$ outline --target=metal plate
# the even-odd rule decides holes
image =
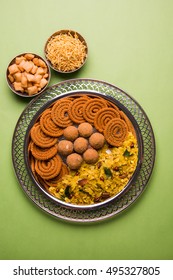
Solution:
[[[31,101],[21,115],[15,128],[12,144],[12,156],[15,172],[22,188],[32,201],[43,210],[55,217],[68,221],[79,222],[94,222],[106,219],[116,215],[131,205],[140,195],[144,190],[151,175],[153,169],[155,158],[155,141],[152,127],[146,114],[139,104],[130,96],[122,90],[111,84],[101,81],[86,79],[72,79],[57,84],[46,89],[42,94]],[[135,181],[129,190],[120,198],[96,209],[74,209],[65,207],[62,205],[55,202],[44,194],[35,184],[28,172],[25,164],[24,153],[24,142],[26,133],[29,125],[36,113],[47,103],[61,94],[75,93],[75,92],[83,91],[96,92],[113,97],[117,100],[129,110],[135,119],[139,127],[142,137],[143,143],[144,155],[140,171]]]

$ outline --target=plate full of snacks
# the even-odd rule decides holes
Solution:
[[[122,90],[105,82],[88,79],[75,79],[65,81],[48,88],[31,102],[21,115],[14,132],[12,149],[14,167],[21,186],[33,201],[46,211],[57,217],[67,220],[83,222],[101,220],[119,213],[131,204],[143,191],[152,172],[155,155],[155,142],[151,125],[145,113],[135,100]],[[23,169],[19,165],[23,163]]]
[[[137,125],[130,113],[113,99],[109,98],[97,93],[79,92],[75,93],[71,93],[66,96],[60,96],[44,107],[36,115],[28,129],[26,136],[25,146],[26,164],[28,171],[38,187],[47,195],[52,199],[66,206],[82,208],[97,207],[101,204],[107,203],[111,200],[122,194],[130,185],[139,171],[142,157],[142,142]]]

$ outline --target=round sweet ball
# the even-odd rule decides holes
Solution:
[[[66,139],[72,141],[74,141],[78,136],[79,135],[78,130],[75,126],[69,126],[64,129],[64,133],[63,134]]]
[[[84,137],[88,138],[87,137],[91,136],[91,135],[93,132],[93,128],[91,124],[87,122],[83,122],[85,123],[81,123],[78,127],[78,129],[80,136]]]
[[[103,134],[96,132],[92,134],[89,139],[89,143],[93,148],[97,150],[103,147],[104,143],[105,143],[105,139],[103,135]]]
[[[84,161],[89,164],[93,164],[97,162],[99,157],[99,156],[98,152],[94,149],[92,148],[87,149],[84,153],[83,156]]]
[[[77,153],[82,154],[88,147],[88,140],[82,137],[78,137],[74,142],[74,149]]]
[[[58,151],[61,155],[66,156],[72,153],[73,151],[73,143],[71,141],[65,140],[61,140],[58,144]]]
[[[83,160],[82,156],[76,153],[71,153],[73,154],[68,155],[66,161],[66,162],[70,169],[75,170],[79,169],[81,165]]]

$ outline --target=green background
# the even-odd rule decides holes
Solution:
[[[50,0],[46,1],[36,0],[25,1],[21,0],[1,0],[0,23],[1,44],[0,49],[0,178],[0,259],[7,259],[128,259],[173,259],[173,205],[172,162],[173,112],[172,108],[173,98],[173,4],[172,0],[63,0]],[[19,184],[14,173],[11,157],[11,145],[14,128],[20,115],[29,101],[16,96],[11,92],[6,83],[6,67],[13,57],[23,52],[32,52],[44,56],[43,50],[46,39],[53,33],[61,29],[74,29],[83,35],[87,41],[89,49],[89,57],[84,68],[72,75],[62,76],[52,71],[51,85],[70,78],[90,78],[103,80],[118,86],[126,91],[140,103],[150,120],[154,130],[157,149],[155,167],[147,187],[145,191],[139,199],[123,213],[107,221],[97,224],[85,225],[63,222],[52,217],[38,209],[25,194]]]

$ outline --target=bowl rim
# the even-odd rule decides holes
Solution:
[[[23,97],[29,98],[33,98],[39,95],[48,87],[51,77],[51,71],[49,65],[45,59],[41,56],[35,53],[31,52],[24,52],[19,54],[14,57],[13,58],[8,64],[7,68],[6,69],[6,81],[8,85],[12,92],[13,92],[17,95]],[[8,77],[9,71],[8,69],[10,65],[12,65],[15,61],[16,57],[19,57],[24,55],[26,54],[32,54],[44,61],[48,69],[48,75],[49,73],[48,79],[48,83],[37,93],[33,95],[28,95],[27,93],[23,93],[19,91],[16,91],[13,87],[11,82]]]
[[[45,58],[47,61],[47,62],[52,69],[58,73],[65,74],[70,74],[75,72],[79,70],[83,67],[87,60],[88,56],[88,45],[84,37],[77,31],[75,31],[71,29],[61,29],[63,30],[59,30],[55,32],[51,35],[48,38],[45,44],[44,48],[44,52]],[[80,41],[84,42],[84,43],[86,47],[86,55],[84,61],[81,65],[81,66],[76,69],[75,69],[71,71],[65,71],[67,72],[59,70],[54,67],[49,59],[48,59],[46,54],[47,54],[46,50],[48,42],[49,42],[52,37],[58,35],[62,33],[63,34],[67,34],[69,32],[73,34],[71,35],[77,34]]]
[[[73,91],[68,93],[63,93],[48,101],[36,112],[28,126],[25,136],[24,143],[24,159],[27,170],[30,177],[34,183],[36,187],[37,187],[50,199],[56,203],[67,208],[82,210],[95,209],[99,208],[113,202],[114,201],[121,198],[132,186],[133,183],[136,179],[140,171],[143,159],[144,152],[144,148],[143,141],[139,126],[137,122],[129,110],[121,103],[113,97],[100,93],[94,91],[86,90]],[[99,96],[108,100],[112,102],[120,108],[125,113],[132,123],[135,130],[137,139],[138,147],[138,159],[136,168],[132,176],[125,187],[117,194],[109,198],[104,201],[93,204],[81,205],[73,204],[65,202],[55,197],[48,192],[36,179],[32,171],[29,163],[29,159],[28,146],[30,135],[30,131],[35,122],[38,120],[40,115],[55,102],[60,99],[71,96],[75,96],[79,94],[87,94],[93,96]]]

